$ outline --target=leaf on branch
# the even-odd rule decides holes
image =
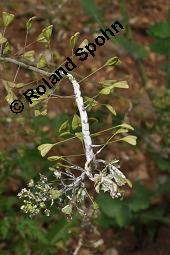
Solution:
[[[53,25],[51,25],[43,29],[40,35],[38,36],[37,41],[40,42],[45,43],[49,43],[49,42],[51,38]]]
[[[43,68],[47,66],[48,64],[46,59],[44,55],[42,54],[40,54],[38,58],[37,67],[38,68]]]
[[[82,132],[78,132],[74,134],[76,135],[75,136],[82,142],[83,142],[83,136]]]
[[[121,140],[126,142],[132,145],[136,145],[137,141],[136,143],[137,137],[135,136],[130,135],[125,137],[124,137],[118,140]]]
[[[63,159],[63,157],[61,156],[51,156],[47,158],[49,161],[57,161]]]
[[[2,44],[6,42],[7,40],[2,34],[1,32],[0,35],[0,44]]]
[[[112,106],[108,104],[104,104],[105,107],[114,115],[116,115],[116,112]]]
[[[128,129],[121,128],[119,129],[115,132],[115,134],[126,133],[128,132]]]
[[[81,123],[80,118],[77,114],[75,114],[72,120],[72,129],[75,130],[79,127]]]
[[[77,32],[72,36],[71,35],[70,44],[72,49],[76,49],[75,48],[77,45],[77,41],[80,34],[81,33]]]
[[[41,110],[41,111],[37,109],[35,109],[34,113],[35,117],[42,116],[48,115],[47,114],[47,107],[46,105],[45,109]]]
[[[15,15],[13,14],[8,13],[6,12],[2,12],[2,19],[5,27],[7,27],[14,19]]]
[[[119,59],[117,58],[119,57],[113,57],[109,59],[108,59],[105,64],[105,66],[112,66],[116,65]]]
[[[38,150],[39,150],[42,157],[44,157],[51,149],[55,144],[43,144],[39,146],[38,145]]]
[[[122,81],[114,83],[114,87],[117,88],[129,88],[129,84],[128,86],[127,81]]]
[[[7,40],[6,42],[3,49],[3,55],[6,55],[11,53],[13,49],[13,48],[9,43]]]
[[[65,132],[69,132],[70,130],[69,120],[65,120],[67,121],[64,121],[61,125],[59,129],[59,133],[63,131]]]
[[[30,18],[26,23],[26,25],[27,31],[31,29],[33,21],[38,17],[34,16]]]
[[[112,86],[104,88],[98,93],[105,95],[108,95],[112,92],[113,88]]]
[[[35,51],[33,50],[29,51],[28,51],[23,54],[22,57],[27,60],[33,62],[34,61],[34,57]]]
[[[99,104],[98,103],[95,99],[89,97],[85,97],[86,102],[85,100],[86,109],[89,111],[94,107],[95,107]]]
[[[17,97],[13,91],[11,87],[15,86],[14,85],[14,83],[3,80],[3,83],[7,92],[7,96],[5,97],[8,103],[11,104],[16,98],[17,100]]]
[[[120,126],[127,129],[134,130],[134,128],[129,124],[124,123],[120,125],[118,126]]]

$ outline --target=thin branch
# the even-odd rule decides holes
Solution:
[[[10,63],[12,63],[27,69],[35,72],[40,74],[44,76],[49,76],[53,73],[50,73],[46,71],[40,69],[30,65],[14,59],[7,57],[1,57],[0,55],[0,61]]]

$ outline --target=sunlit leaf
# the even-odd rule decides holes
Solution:
[[[135,136],[130,135],[125,137],[124,137],[119,140],[121,140],[126,142],[132,145],[136,145],[137,141],[136,143],[137,137]]]
[[[126,129],[134,130],[134,128],[129,124],[124,123],[120,125],[118,125]]]
[[[62,131],[66,132],[70,131],[70,127],[69,122],[67,119],[66,121],[64,121],[61,125],[59,129],[59,132],[63,132]]]
[[[34,112],[35,117],[42,116],[48,115],[47,114],[47,108],[46,108],[42,110],[41,111],[36,109]]]
[[[44,55],[42,54],[40,54],[38,58],[37,65],[38,68],[43,68],[47,66],[48,64],[46,59]]]
[[[6,55],[11,53],[13,48],[9,43],[8,41],[7,41],[4,46],[3,51],[3,55]]]
[[[82,132],[78,132],[74,134],[76,135],[75,136],[82,142],[83,142],[83,136]]]
[[[55,144],[43,144],[39,146],[38,147],[39,152],[40,151],[42,157],[44,157],[51,149]]]
[[[126,133],[128,132],[128,129],[121,128],[119,129],[115,132],[115,134]]]
[[[119,59],[117,58],[119,57],[113,57],[109,59],[108,59],[105,64],[105,66],[111,66],[116,65]]]
[[[105,95],[110,95],[108,94],[112,93],[112,91],[114,87],[115,86],[109,86],[104,88],[98,93]]]
[[[36,19],[36,16],[31,17],[26,23],[26,26],[27,30],[30,30],[32,26],[33,21]]]
[[[2,44],[6,42],[7,40],[2,34],[1,32],[0,35],[0,44]]]
[[[127,81],[122,81],[118,82],[115,82],[114,85],[115,88],[129,88],[128,83],[127,85]]]
[[[33,62],[34,61],[34,57],[35,51],[33,50],[32,50],[25,52],[22,56],[23,58],[29,61]]]
[[[76,114],[75,114],[72,120],[72,129],[75,130],[80,126],[81,120],[80,122],[80,117]]]
[[[77,41],[80,34],[81,33],[77,32],[72,36],[71,37],[70,42],[72,50],[73,48],[74,50],[77,45]]]
[[[14,19],[15,15],[13,14],[8,13],[6,12],[2,12],[2,19],[5,27],[7,27]]]
[[[53,25],[49,25],[51,26],[48,26],[42,30],[41,34],[38,36],[37,40],[38,42],[47,43],[49,42],[51,38]]]
[[[108,104],[103,105],[114,115],[116,115],[116,112],[112,106]]]
[[[6,81],[2,80],[4,81],[2,81],[4,85],[7,92],[7,96],[5,97],[8,103],[11,104],[15,99],[16,101],[17,97],[13,91],[12,88],[14,83],[13,83]],[[11,86],[12,83],[12,87]]]
[[[61,156],[51,156],[47,158],[49,161],[57,161],[63,159],[63,157]]]

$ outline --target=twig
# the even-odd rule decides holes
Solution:
[[[49,76],[53,73],[50,73],[46,71],[40,69],[30,65],[14,59],[7,57],[1,57],[0,55],[0,61],[6,62],[8,63],[12,63],[27,69],[35,72],[45,76]]]

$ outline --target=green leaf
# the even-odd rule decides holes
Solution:
[[[38,17],[34,16],[30,18],[26,23],[26,25],[27,31],[31,29],[33,21]]]
[[[101,84],[105,87],[113,85],[116,81],[117,80],[107,80],[99,82]]]
[[[39,146],[38,145],[38,150],[39,150],[42,157],[44,157],[51,149],[55,144],[43,144]]]
[[[111,86],[109,86],[102,89],[99,93],[105,95],[109,95],[112,91],[114,87],[113,85]]]
[[[3,51],[3,55],[7,55],[11,53],[13,48],[9,43],[8,41],[7,41],[4,46]]]
[[[80,118],[77,114],[75,114],[72,120],[72,129],[75,130],[79,127],[81,123]]]
[[[114,115],[116,115],[116,112],[112,106],[108,104],[104,104],[105,107]]]
[[[94,99],[89,97],[85,97],[85,103],[87,111],[91,111],[92,108],[98,105],[98,102]]]
[[[163,39],[170,38],[170,25],[168,21],[164,21],[164,22],[157,23],[153,25],[148,29],[148,33],[149,35]]]
[[[115,88],[129,88],[128,83],[127,85],[127,81],[118,81],[120,82],[115,82],[114,85]]]
[[[15,15],[13,14],[8,13],[6,12],[2,12],[2,19],[5,27],[7,27],[14,19]]]
[[[132,145],[136,145],[136,141],[137,137],[135,136],[130,135],[125,137],[124,137],[120,139],[118,139],[126,142]]]
[[[42,54],[40,54],[38,58],[37,67],[38,68],[43,68],[47,66],[48,64],[46,59],[44,55]]]
[[[51,156],[47,158],[49,161],[57,161],[63,159],[63,157],[61,156]]]
[[[39,111],[41,110],[35,109],[34,113],[35,117],[42,116],[48,115],[47,114],[47,108],[44,108],[46,109]]]
[[[67,120],[63,122],[60,127],[59,130],[60,133],[64,131],[65,132],[69,132],[70,130],[69,120]]]
[[[165,39],[156,39],[150,46],[151,50],[155,52],[155,53],[162,54],[166,56],[168,56],[168,51],[170,46],[169,45],[169,40]]]
[[[124,88],[122,89],[126,88],[130,88],[129,87],[126,81],[121,81],[117,82],[113,81],[115,82],[108,80],[110,81],[105,81],[100,83],[103,85],[104,85],[104,87],[100,92],[100,94],[106,95],[110,95],[108,94],[112,93],[113,89],[116,88]]]
[[[0,44],[2,44],[6,42],[7,40],[2,34],[1,32],[0,35]]]
[[[117,58],[119,57],[113,57],[109,59],[108,59],[105,64],[105,66],[111,66],[116,65],[119,59]]]
[[[7,96],[5,97],[8,103],[11,104],[16,98],[17,100],[17,97],[13,91],[11,87],[11,82],[5,81],[4,80],[2,81],[4,85],[7,92]]]
[[[80,0],[80,2],[83,8],[84,8],[88,15],[89,15],[98,23],[100,23],[100,17],[101,15],[98,9],[98,8],[93,0]]]
[[[139,183],[137,183],[134,188],[135,190],[135,191],[134,195],[127,200],[128,202],[128,206],[131,211],[135,212],[139,212],[139,211],[147,209],[150,205],[150,203],[152,192],[147,188]]]
[[[73,48],[74,50],[77,45],[77,41],[80,34],[81,33],[77,32],[72,36],[71,37],[70,42],[72,50]]]
[[[34,57],[35,51],[33,50],[32,50],[25,52],[22,56],[23,58],[29,61],[33,62],[34,61]]]
[[[82,143],[83,141],[83,136],[82,132],[76,132],[75,135]]]
[[[134,128],[129,124],[124,123],[120,125],[118,125],[126,129],[134,130]]]
[[[120,36],[116,37],[115,42],[119,43],[119,44],[127,50],[128,53],[132,55],[135,59],[139,59],[143,60],[147,59],[148,55],[148,53],[144,46],[141,44],[137,42],[129,40],[123,36],[119,35]]]
[[[126,133],[128,132],[128,129],[121,128],[119,129],[115,132],[115,134]]]
[[[53,25],[51,25],[43,29],[41,33],[38,37],[37,40],[38,42],[47,43],[49,42],[51,38]]]
[[[119,227],[125,227],[130,222],[131,218],[131,213],[125,202],[120,200],[116,199],[113,200],[110,196],[106,195],[99,195],[97,199],[97,204],[98,202],[99,207],[104,214],[110,218],[114,219],[116,223]]]
[[[70,215],[72,212],[72,205],[66,205],[63,209],[62,207],[62,212],[67,215]]]
[[[17,88],[21,88],[24,87],[28,85],[26,82],[26,84],[24,83],[18,83],[14,86]]]
[[[132,182],[128,179],[126,177],[126,182],[131,189],[133,187]]]

